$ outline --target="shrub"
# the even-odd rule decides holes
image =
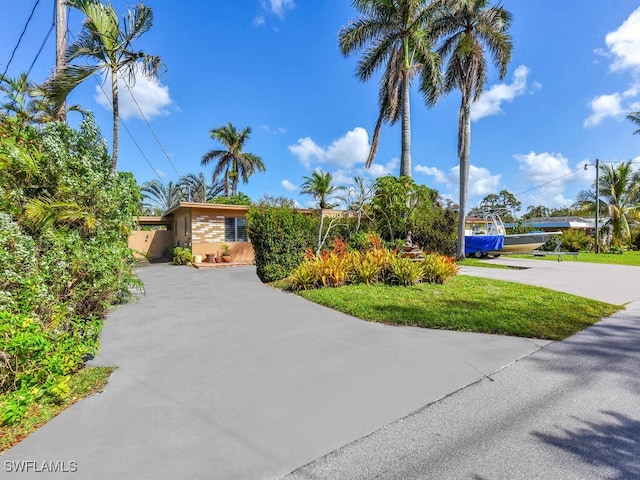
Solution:
[[[175,247],[172,253],[172,264],[177,265],[185,265],[189,263],[193,262],[193,257],[192,253],[189,248]]]
[[[421,263],[423,270],[424,280],[429,283],[443,284],[450,278],[454,277],[459,272],[459,267],[455,260],[455,258],[434,253],[426,256],[424,260]]]
[[[381,261],[382,257],[376,254],[372,251],[361,253],[363,252],[355,251],[350,253],[350,263],[351,281],[354,283],[364,283],[368,285],[374,283],[378,282],[382,275],[383,270],[386,268],[387,262],[385,261]]]
[[[406,286],[413,285],[421,282],[423,278],[423,269],[420,262],[415,262],[409,258],[404,258],[398,255],[391,256],[389,267],[389,278],[393,284]]]
[[[586,234],[582,231],[578,230],[565,230],[562,234],[561,239],[562,243],[561,246],[563,250],[572,252],[576,252],[582,250],[589,250],[591,243],[591,238]]]
[[[264,282],[271,282],[285,278],[302,262],[305,250],[315,246],[318,227],[318,218],[296,212],[288,207],[273,207],[261,205],[249,208],[247,218],[247,231],[253,245],[256,264],[257,276]]]

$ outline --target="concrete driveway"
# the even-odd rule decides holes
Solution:
[[[260,284],[253,267],[207,270],[157,265],[138,270],[147,292],[140,302],[121,306],[108,317],[101,337],[103,349],[92,364],[118,366],[104,392],[74,405],[2,456],[1,470],[8,478],[137,479],[275,479],[497,371],[548,343],[543,341],[510,337],[387,326],[355,319]],[[42,462],[75,462],[77,472],[9,474],[6,467],[17,467],[17,461],[32,461],[42,471]]]

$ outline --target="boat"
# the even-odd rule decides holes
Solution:
[[[504,253],[525,253],[530,252],[538,248],[552,238],[561,234],[561,232],[530,232],[522,234],[506,234],[506,230],[502,221],[497,211],[484,211],[483,225],[476,224],[472,226],[471,230],[469,235],[465,235],[465,256],[472,256],[478,258],[484,257],[489,255],[498,256]]]

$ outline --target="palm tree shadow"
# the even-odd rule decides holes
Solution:
[[[606,478],[619,479],[640,478],[640,421],[617,412],[611,411],[600,411],[605,415],[611,418],[598,423],[578,419],[584,426],[573,431],[563,429],[561,434],[552,434],[544,432],[531,432],[535,437],[547,444],[565,451],[577,457],[586,463],[606,468],[615,475]]]

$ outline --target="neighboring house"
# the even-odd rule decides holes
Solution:
[[[589,219],[577,216],[566,216],[564,217],[540,217],[528,219],[522,221],[522,226],[529,227],[541,231],[553,231],[576,230],[580,230],[590,236],[595,230],[595,219]],[[505,224],[505,228],[512,228],[516,226],[516,223]],[[600,219],[599,223],[601,227],[606,219]]]
[[[182,202],[159,217],[139,217],[139,223],[141,227],[159,227],[160,229],[134,231],[129,238],[129,246],[137,256],[145,256],[153,258],[161,257],[166,248],[178,246],[191,248],[193,255],[222,254],[222,244],[228,245],[234,261],[246,262],[254,260],[253,249],[246,232],[246,215],[249,207],[242,205],[234,205]]]

